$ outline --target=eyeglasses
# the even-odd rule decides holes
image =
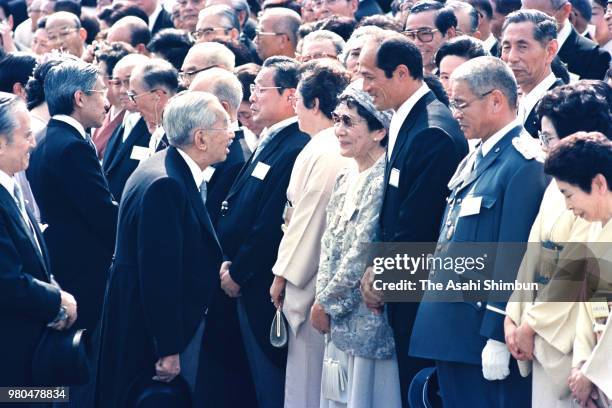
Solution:
[[[74,27],[72,28],[63,28],[57,33],[51,33],[47,32],[47,37],[49,42],[54,42],[63,40],[66,38],[72,33],[78,30],[79,28]]]
[[[183,71],[179,72],[179,78],[183,81],[189,80],[189,79],[194,77],[197,74],[204,71],[208,70],[212,68],[219,67],[218,65],[212,65],[207,67],[196,70],[190,71]]]
[[[298,60],[303,63],[308,62],[312,60],[326,58],[337,59],[337,55],[329,54],[321,52],[322,53],[316,53],[309,55],[302,55],[298,57]]]
[[[283,35],[282,33],[268,32],[262,31],[258,29],[256,29],[255,32],[256,36],[272,36]]]
[[[130,87],[129,86],[129,77],[128,79],[124,79],[122,80],[118,78],[112,78],[108,81],[111,86],[119,87],[123,85],[126,88]]]
[[[334,124],[334,126],[338,126],[341,124],[346,128],[353,128],[356,124],[365,121],[362,119],[352,118],[348,115],[344,114],[339,114],[335,112],[332,112],[332,120]]]
[[[543,131],[538,131],[538,137],[542,145],[542,147],[546,148],[550,148],[552,144],[558,140],[558,137],[555,136]]]
[[[274,86],[260,86],[253,84],[251,84],[249,88],[252,95],[253,94],[254,94],[258,97],[260,97],[264,91],[267,91],[273,89],[283,89],[282,87]]]
[[[339,0],[314,0],[312,3],[315,8],[320,7],[324,4],[331,6],[335,5]]]
[[[440,31],[437,29],[421,29],[417,30],[406,30],[401,33],[410,40],[414,41],[416,39],[424,43],[428,43],[432,41],[434,37],[435,32]]]
[[[226,32],[232,29],[232,27],[211,27],[207,28],[204,28],[191,32],[192,37],[197,41],[203,38],[206,38],[214,32],[217,31],[221,30],[225,32]]]
[[[83,90],[83,92],[88,93],[105,93],[107,92],[107,88],[102,88],[104,89],[91,89]]]
[[[476,98],[470,101],[466,102],[458,102],[454,100],[450,101],[449,106],[449,107],[452,111],[459,112],[463,112],[470,105],[476,101],[481,99],[490,94],[495,90],[493,89],[481,95],[480,95]]]
[[[140,94],[136,94],[135,92],[131,91],[127,91],[127,95],[130,100],[135,103],[136,103],[136,99],[141,97],[142,96],[153,93],[157,91],[161,91],[165,93],[165,91],[158,89],[153,89],[147,92],[144,92]]]

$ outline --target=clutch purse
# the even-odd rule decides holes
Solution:
[[[321,383],[321,392],[323,397],[329,400],[346,404],[348,400],[348,393],[347,389],[348,381],[347,374],[348,360],[347,355],[336,347],[330,339],[328,333],[325,336],[325,350],[323,364]]]
[[[270,342],[272,346],[278,348],[282,348],[286,346],[288,341],[286,322],[285,322],[280,306],[276,311],[275,315],[273,319],[270,331]]]
[[[33,385],[42,386],[74,386],[88,384],[91,370],[89,360],[91,348],[89,339],[85,330],[81,329],[70,329],[62,331],[46,328],[33,355],[32,368]]]

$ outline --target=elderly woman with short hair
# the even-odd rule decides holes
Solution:
[[[545,164],[545,172],[554,178],[563,194],[567,208],[576,215],[590,222],[599,222],[603,225],[600,230],[590,234],[588,238],[591,260],[590,271],[596,271],[598,276],[594,276],[595,285],[588,285],[591,292],[584,295],[585,302],[578,303],[578,315],[575,328],[576,332],[573,347],[572,372],[568,380],[572,395],[581,407],[612,407],[612,367],[610,363],[612,351],[612,335],[610,311],[612,304],[612,233],[612,141],[599,132],[588,133],[580,132],[562,140],[552,150]]]
[[[289,324],[289,348],[286,372],[285,407],[296,407],[313,408],[319,406],[320,387],[324,344],[322,335],[312,328],[307,321],[309,311],[314,301],[315,289],[322,235],[325,227],[325,212],[338,171],[350,163],[340,155],[340,147],[333,130],[332,113],[337,104],[338,96],[349,83],[349,75],[341,64],[328,61],[313,61],[311,67],[301,75],[293,101],[300,129],[311,136],[311,140],[298,155],[293,168],[287,192],[287,203],[285,213],[284,235],[279,247],[278,257],[272,271],[276,276],[270,290],[271,298],[277,308],[281,306]]]
[[[565,208],[562,192],[554,179],[546,190],[537,216],[532,227],[529,238],[530,244],[518,274],[519,281],[544,283],[535,295],[516,291],[507,306],[505,327],[506,341],[514,357],[518,359],[521,372],[526,375],[533,370],[533,404],[548,407],[572,407],[573,403],[566,380],[571,370],[576,323],[578,315],[578,303],[565,299],[547,297],[551,287],[548,283],[566,270],[569,262],[583,257],[579,246],[571,243],[587,241],[589,236],[600,229],[598,223],[593,224]],[[609,87],[601,81],[581,81],[575,84],[558,87],[547,93],[536,108],[542,123],[540,136],[543,149],[546,154],[566,137],[581,129],[609,134],[612,121],[609,100],[611,96]]]
[[[388,323],[385,313],[377,314],[368,309],[362,299],[359,288],[360,280],[366,267],[365,246],[380,239],[379,215],[383,199],[386,137],[391,115],[376,109],[370,96],[361,89],[361,84],[353,83],[340,97],[340,102],[334,112],[335,132],[340,144],[340,152],[345,157],[353,159],[353,165],[338,175],[327,210],[327,226],[323,235],[315,302],[311,310],[311,321],[314,328],[327,335],[321,393],[321,407],[338,407],[365,408],[381,404],[388,408],[401,407],[399,376],[392,330]]]

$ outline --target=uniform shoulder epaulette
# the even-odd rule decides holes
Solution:
[[[538,140],[533,138],[527,134],[522,134],[519,136],[513,138],[512,143],[514,147],[525,159],[530,160],[534,159],[540,162],[544,162],[545,156],[540,144]]]

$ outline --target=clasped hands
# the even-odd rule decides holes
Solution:
[[[240,291],[241,287],[233,280],[229,272],[232,261],[226,261],[222,263],[220,270],[220,275],[221,287],[226,294],[230,297],[235,298],[241,296]]]

